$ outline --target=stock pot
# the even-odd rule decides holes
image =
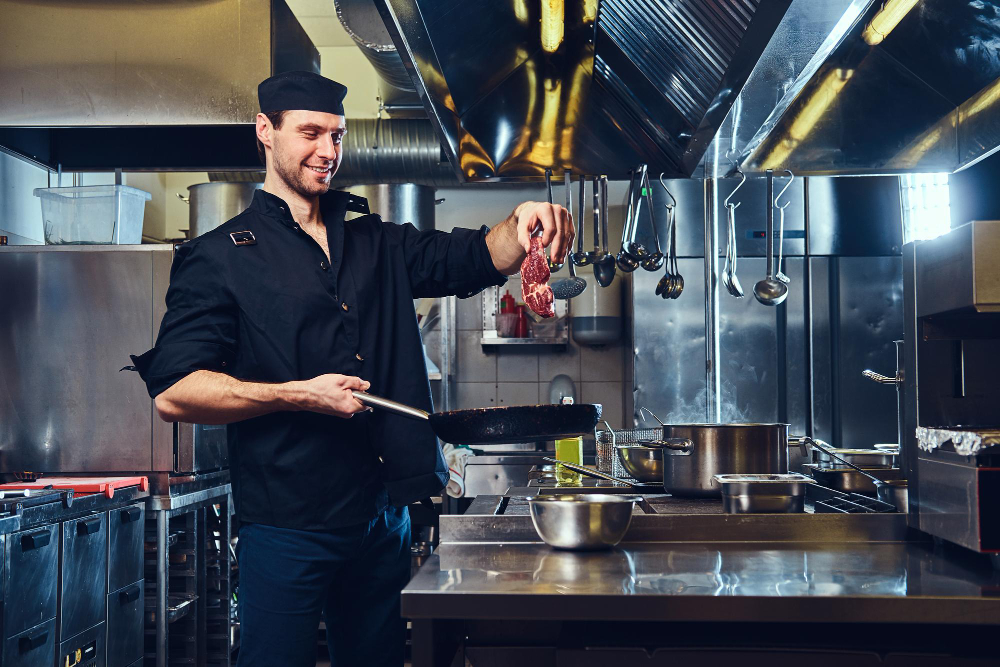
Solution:
[[[788,472],[788,424],[746,423],[725,424],[667,424],[662,426],[663,439],[687,439],[689,444],[663,448],[663,484],[667,492],[679,496],[702,497],[718,497],[720,487],[713,485],[713,476],[719,474],[775,474]]]

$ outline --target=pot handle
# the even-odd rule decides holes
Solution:
[[[637,441],[637,444],[650,447],[658,447],[684,453],[689,453],[694,446],[694,442],[690,439],[684,438],[665,438],[667,439],[644,440]]]

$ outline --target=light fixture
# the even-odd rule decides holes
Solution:
[[[945,173],[932,173],[930,174],[908,174],[899,177],[903,225],[903,243],[934,238],[947,232],[951,227],[949,175]]]
[[[552,53],[558,49],[564,37],[564,17],[565,13],[564,0],[541,0],[541,43],[544,51]]]
[[[592,23],[596,20],[598,11],[598,0],[584,0],[584,10],[583,23]]]
[[[866,43],[873,46],[881,43],[888,35],[920,0],[888,0],[873,18],[862,33],[862,37]]]

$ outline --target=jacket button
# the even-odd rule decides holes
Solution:
[[[343,302],[342,305],[342,310],[346,312],[349,311],[348,303],[347,305],[346,302]]]
[[[325,260],[320,262],[320,268],[325,271],[328,269],[328,265],[326,261]]]
[[[358,352],[355,356],[358,361],[361,362],[364,360],[361,354],[359,353]]]

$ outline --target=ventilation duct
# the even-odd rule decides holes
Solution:
[[[394,119],[389,120],[349,119],[347,123],[348,132],[344,136],[342,163],[334,180],[335,187],[369,184],[401,184],[406,183],[439,187],[456,186],[458,182],[454,171],[443,156],[439,140],[428,120]],[[263,181],[263,170],[248,172],[210,172],[210,181]]]
[[[409,92],[416,92],[414,87],[399,55],[372,0],[335,0],[336,11],[342,25],[376,70],[381,78],[394,87]]]

